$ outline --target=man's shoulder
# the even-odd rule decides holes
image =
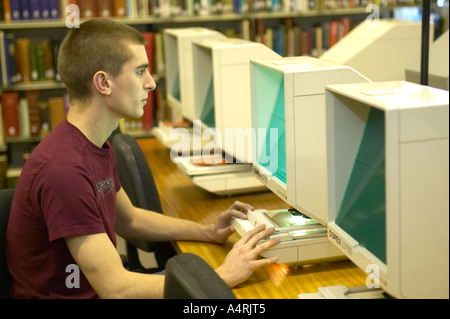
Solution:
[[[85,145],[81,139],[72,131],[64,127],[63,123],[54,129],[56,130],[50,132],[38,145],[31,155],[30,159],[42,159],[46,161],[53,160],[67,160],[76,158],[78,154],[82,153]]]
[[[77,139],[70,134],[55,131],[46,136],[37,146],[28,159],[23,168],[20,179],[25,179],[27,184],[32,183],[37,177],[41,178],[45,176],[50,176],[54,181],[60,177],[68,177],[73,169],[74,168],[80,169],[86,160],[82,144]]]

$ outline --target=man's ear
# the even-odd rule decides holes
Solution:
[[[110,95],[111,93],[111,87],[108,74],[103,71],[99,71],[94,74],[93,79],[93,84],[96,89],[100,94],[105,95]]]

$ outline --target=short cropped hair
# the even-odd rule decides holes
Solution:
[[[125,24],[109,19],[99,18],[101,19],[93,19],[83,22],[79,28],[71,29],[66,36],[60,46],[58,57],[58,64],[57,68],[61,78],[67,89],[71,100],[87,101],[92,97],[91,86],[94,74],[99,71],[103,71],[114,77],[119,74],[124,64],[131,59],[132,53],[127,46],[131,44],[145,45],[145,40],[139,31]]]

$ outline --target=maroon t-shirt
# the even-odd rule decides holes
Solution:
[[[73,236],[106,233],[116,246],[115,226],[116,218],[116,193],[121,187],[112,148],[107,141],[101,149],[88,140],[81,131],[67,121],[62,121],[35,149],[24,166],[16,189],[7,230],[7,264],[12,277],[13,298],[96,298],[97,295],[81,272],[70,254],[64,238]]]

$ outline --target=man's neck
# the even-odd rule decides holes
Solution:
[[[86,105],[75,102],[74,104],[71,104],[67,117],[68,122],[78,128],[92,143],[101,148],[111,134],[118,126],[119,119],[112,119],[96,105],[90,104],[92,105]]]

